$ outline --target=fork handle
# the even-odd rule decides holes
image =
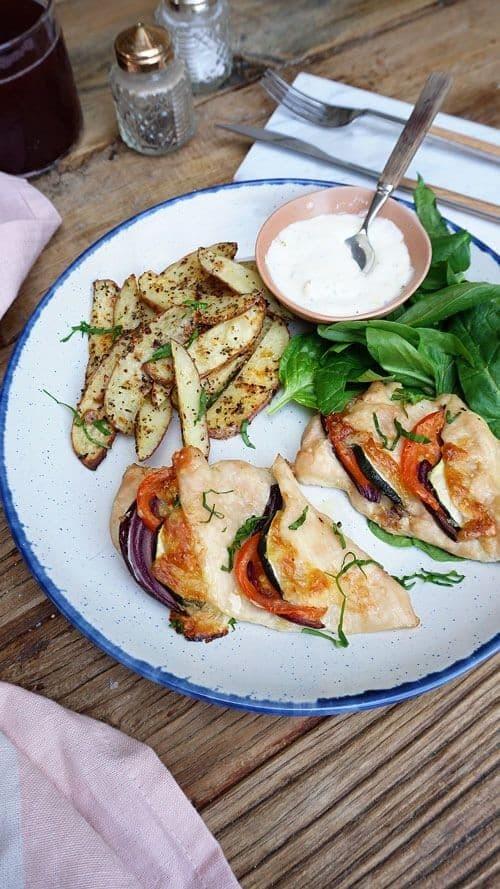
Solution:
[[[450,75],[443,73],[433,73],[428,78],[388,160],[377,182],[376,191],[362,227],[366,232],[371,221],[378,213],[385,203],[387,199],[397,187],[429,129],[451,86],[452,80]]]

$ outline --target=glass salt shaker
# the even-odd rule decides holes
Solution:
[[[227,0],[161,0],[155,14],[156,21],[170,30],[174,44],[176,56],[183,59],[188,70],[194,93],[208,92],[215,89],[229,77],[232,67],[232,54],[230,42],[229,7]]]
[[[157,156],[166,154],[180,147],[191,138],[195,130],[195,120],[191,84],[184,64],[181,59],[175,58],[170,34],[163,27],[147,26],[139,23],[119,34],[115,41],[116,62],[111,66],[110,83],[121,137],[129,147],[142,154]]]

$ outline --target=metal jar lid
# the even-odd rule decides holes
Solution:
[[[131,72],[149,72],[165,68],[174,56],[171,40],[168,31],[162,27],[145,25],[140,22],[123,31],[117,36],[114,46],[117,62],[121,69]]]
[[[215,5],[218,0],[167,0],[169,6],[175,11],[179,11],[183,9],[187,9],[193,12],[202,12]]]

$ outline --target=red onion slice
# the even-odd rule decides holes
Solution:
[[[181,610],[178,601],[173,592],[158,581],[151,572],[151,568],[154,558],[156,546],[156,533],[152,532],[146,527],[137,514],[135,500],[120,523],[119,532],[119,542],[123,557],[129,571],[139,585],[148,593],[167,606],[177,611]]]

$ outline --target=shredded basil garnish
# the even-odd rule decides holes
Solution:
[[[172,355],[172,349],[171,342],[168,342],[155,350],[148,360],[151,362],[154,362],[171,357]]]
[[[334,534],[338,537],[341,545],[344,550],[346,547],[346,541],[344,536],[340,529],[343,523],[339,521],[338,523],[332,522],[332,530]]]
[[[388,443],[388,439],[386,435],[381,430],[377,414],[374,411],[372,415],[374,425],[377,433],[380,437],[382,442],[382,447],[386,449],[389,447]]]
[[[454,570],[447,572],[438,572],[423,570],[401,577],[392,575],[396,581],[407,590],[411,590],[414,586],[417,580],[420,579],[425,582],[432,583],[441,586],[450,587],[463,581],[465,576],[460,574]]]
[[[303,511],[297,519],[288,526],[289,530],[293,530],[294,531],[300,528],[305,522],[309,506],[307,505]]]
[[[221,495],[232,493],[233,491],[232,489],[227,491],[217,491],[213,489],[208,490],[203,492],[202,499],[202,504],[205,509],[209,512],[209,517],[202,523],[209,523],[214,516],[217,518],[222,519],[224,518],[224,514],[217,510],[214,504],[210,505],[207,501],[207,495],[211,493]]]
[[[430,443],[430,439],[423,435],[417,434],[407,430],[403,427],[397,419],[395,419],[394,424],[398,434],[398,441],[399,437],[403,437],[411,441],[416,443],[425,444]],[[390,449],[393,450],[394,446]]]
[[[97,327],[90,325],[87,321],[82,321],[77,325],[72,326],[69,334],[60,340],[60,342],[67,342],[75,333],[80,332],[82,336],[87,335],[112,335],[113,341],[122,334],[123,329],[122,325],[115,325],[111,327]]]
[[[194,421],[194,425],[195,425],[202,420],[206,413],[208,400],[208,395],[206,391],[202,389],[199,400],[198,412],[196,417]]]
[[[91,443],[100,448],[102,447],[107,448],[111,446],[94,438],[93,438],[89,431],[88,426],[84,419],[78,411],[70,405],[61,401],[45,389],[41,390],[59,405],[66,407],[73,415],[75,425],[79,428],[81,428],[85,436]],[[107,426],[104,420],[95,420],[90,424],[99,431],[103,436],[110,437],[112,431]]]
[[[265,517],[252,515],[238,529],[232,542],[227,548],[228,556],[228,564],[221,566],[221,570],[228,572],[230,572],[234,565],[234,558],[237,551],[240,548],[247,538],[251,536]]]
[[[248,420],[244,420],[241,424],[240,430],[240,434],[243,441],[246,446],[250,448],[255,449],[255,445],[250,441],[248,434],[248,430],[249,422]]]
[[[452,413],[447,409],[445,413],[445,420],[447,424],[450,424],[454,422],[460,414],[461,413],[463,409],[458,410],[454,415],[450,414]]]

